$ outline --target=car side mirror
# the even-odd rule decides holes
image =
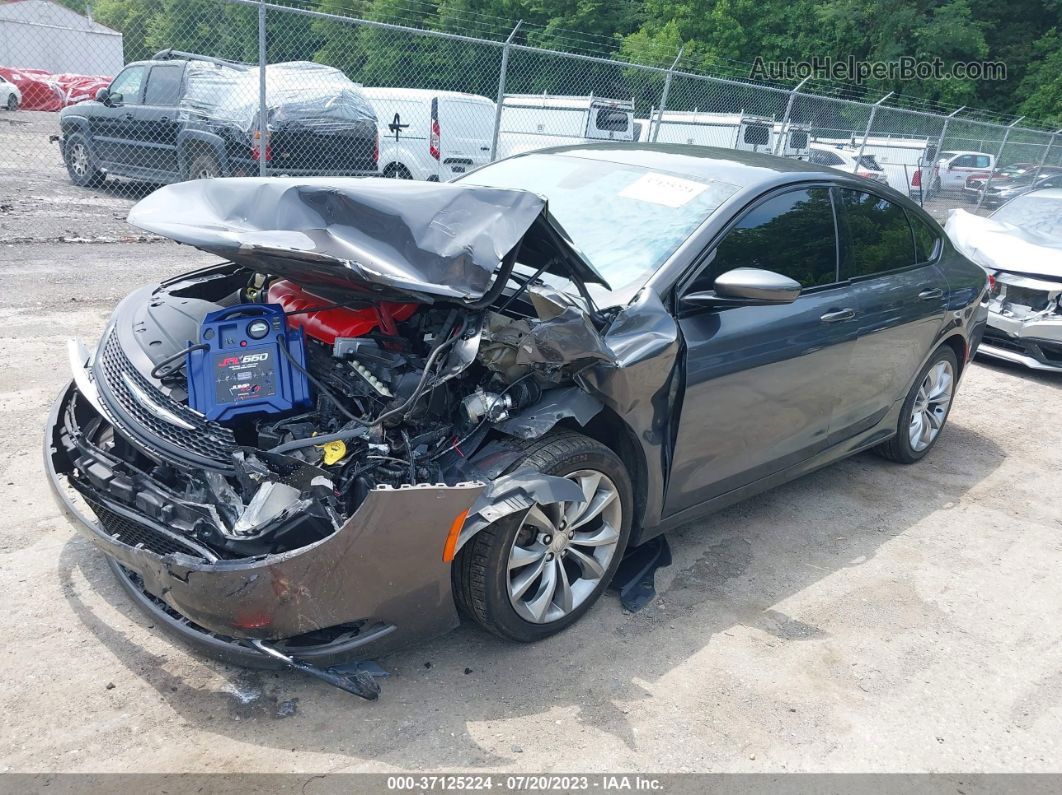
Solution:
[[[114,93],[108,92],[105,104],[112,107],[123,105],[124,96],[120,93]]]
[[[743,267],[730,270],[717,277],[712,291],[703,291],[686,294],[682,298],[683,306],[690,307],[756,305],[772,305],[793,303],[799,296],[802,288],[798,282],[781,274],[761,269]]]

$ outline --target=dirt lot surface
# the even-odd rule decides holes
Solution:
[[[121,221],[130,203],[117,190],[87,191],[70,187],[45,139],[38,156],[0,172],[0,505],[0,587],[6,611],[0,649],[0,771],[373,771],[453,769],[523,771],[1062,771],[1062,510],[1062,468],[1062,379],[981,363],[970,366],[940,444],[922,464],[907,468],[862,454],[671,535],[675,564],[658,575],[659,599],[639,614],[627,615],[611,593],[574,629],[534,646],[512,646],[467,626],[428,645],[379,660],[391,675],[374,705],[293,674],[251,673],[202,659],[171,643],[129,603],[96,551],[57,514],[41,469],[41,428],[48,406],[68,377],[63,342],[74,334],[94,341],[115,302],[133,287],[211,261],[171,243],[144,241]],[[53,116],[28,122],[35,135],[47,135]]]

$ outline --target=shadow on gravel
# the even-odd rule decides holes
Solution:
[[[784,644],[814,642],[830,637],[828,631],[776,609],[784,599],[839,571],[864,565],[886,543],[935,512],[949,507],[1000,465],[1005,455],[992,440],[953,421],[930,456],[917,466],[903,467],[867,453],[833,465],[670,534],[675,564],[658,575],[658,601],[636,615],[624,615],[610,592],[582,621],[554,638],[526,647],[507,643],[467,625],[434,642],[379,660],[394,675],[383,682],[381,701],[369,704],[288,672],[250,672],[194,657],[179,645],[167,659],[149,651],[130,638],[148,621],[125,597],[95,549],[78,535],[65,545],[58,565],[62,590],[75,614],[100,644],[159,694],[165,705],[193,727],[280,751],[314,751],[405,768],[494,767],[515,762],[507,740],[497,751],[487,748],[492,725],[513,717],[534,716],[549,728],[522,743],[528,749],[594,730],[606,732],[633,749],[638,741],[627,715],[652,698],[655,683],[705,647],[715,635],[739,626],[756,627]],[[194,686],[170,670],[188,670],[192,659],[210,667],[227,681],[220,690]],[[89,603],[100,597],[132,622],[104,623]],[[73,574],[78,569],[95,593],[83,601]],[[704,682],[698,692],[710,706],[713,684]],[[89,642],[83,653],[98,654]]]
[[[1013,362],[987,357],[982,355],[975,358],[976,364],[986,369],[1019,377],[1058,389],[1062,387],[1062,372],[1055,372],[1035,370]]]

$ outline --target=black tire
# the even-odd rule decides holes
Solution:
[[[904,403],[900,413],[896,435],[886,442],[874,448],[874,452],[890,460],[905,464],[912,464],[924,458],[935,445],[944,429],[954,397],[954,382],[952,388],[952,397],[945,409],[937,435],[922,450],[916,450],[912,445],[908,430],[912,420],[912,412],[920,389],[929,371],[942,361],[950,363],[953,379],[958,377],[958,368],[956,356],[950,345],[942,345],[929,359],[916,378]]]
[[[521,617],[510,602],[507,580],[509,555],[521,527],[522,513],[502,519],[478,533],[459,553],[452,568],[452,581],[455,600],[462,611],[485,629],[505,639],[520,642],[533,642],[560,632],[578,620],[591,608],[607,587],[620,563],[630,534],[633,505],[632,489],[629,476],[621,460],[604,445],[579,433],[563,430],[526,443],[524,455],[509,471],[526,467],[547,474],[564,476],[587,468],[605,474],[616,487],[623,512],[618,543],[608,567],[592,593],[563,618],[545,623],[533,623]]]
[[[383,177],[388,178],[410,180],[413,178],[411,172],[403,165],[399,163],[389,163],[382,172]]]
[[[66,136],[63,147],[63,157],[71,182],[75,185],[81,187],[97,187],[103,184],[106,178],[105,174],[98,168],[91,147],[83,133],[75,132]]]
[[[186,180],[222,177],[222,170],[217,158],[214,154],[206,151],[199,151],[191,154],[186,167]]]
[[[6,103],[6,109],[9,111],[17,111],[19,107],[19,101],[18,97],[14,94],[10,94]]]

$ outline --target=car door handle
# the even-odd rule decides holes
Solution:
[[[124,114],[123,119],[128,121],[133,119],[133,114],[129,113],[125,113],[127,114]]]
[[[918,292],[918,298],[921,300],[932,300],[943,296],[943,290],[939,288],[928,288]]]
[[[832,323],[851,319],[855,317],[855,310],[850,308],[844,308],[846,309],[835,310],[828,312],[820,317],[821,322]]]
[[[160,118],[160,122],[165,124],[169,122],[169,118],[164,116]]]

